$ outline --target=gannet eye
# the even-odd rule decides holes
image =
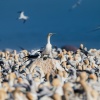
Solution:
[[[57,33],[49,33],[49,36],[51,36]]]
[[[52,36],[52,33],[49,33],[49,36]]]

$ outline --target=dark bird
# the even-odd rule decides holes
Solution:
[[[26,58],[30,59],[35,59],[41,56],[40,55],[39,53],[35,53],[37,54],[25,56],[24,58],[28,57]]]

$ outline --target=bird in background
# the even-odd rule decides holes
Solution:
[[[56,33],[49,33],[47,37],[47,43],[43,51],[41,56],[44,57],[42,56],[47,55],[52,58],[52,43],[51,45],[50,40],[51,36],[55,34]]]
[[[100,24],[99,26],[88,32],[94,32],[100,30]]]
[[[68,10],[71,11],[77,7],[80,6],[80,5],[82,1],[83,0],[79,0]]]
[[[19,20],[23,20],[23,23],[27,22],[25,21],[28,20],[29,17],[24,14],[24,11],[21,11],[17,13],[21,13],[20,14],[18,18]]]

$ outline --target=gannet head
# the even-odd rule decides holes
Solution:
[[[53,35],[57,33],[49,33],[48,36],[51,37]]]
[[[21,11],[21,13],[24,13],[24,11]]]

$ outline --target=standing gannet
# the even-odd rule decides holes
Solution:
[[[24,24],[29,17],[24,15],[24,11],[20,11],[20,13],[19,11],[20,15],[18,19],[20,20],[24,20],[23,21]]]
[[[52,58],[52,46],[50,42],[50,37],[56,33],[49,33],[47,37],[47,42],[46,46],[43,51],[41,56],[44,57],[42,56],[47,55]]]

